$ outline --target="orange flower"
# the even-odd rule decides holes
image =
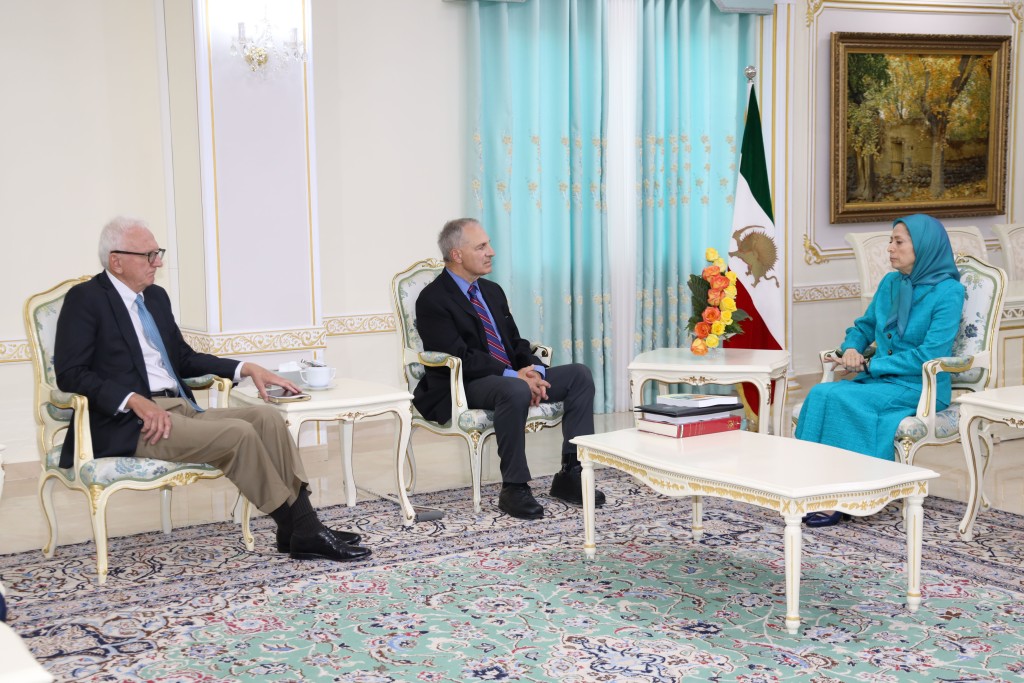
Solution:
[[[695,325],[694,332],[699,339],[704,339],[710,334],[711,330],[711,325],[706,322],[700,322]]]
[[[691,352],[696,355],[706,355],[708,350],[706,345],[703,340],[698,338],[693,341],[690,348]]]
[[[712,289],[723,289],[727,287],[731,284],[729,280],[726,276],[718,275],[713,277],[708,281]]]
[[[704,268],[702,272],[702,277],[706,280],[710,281],[712,277],[719,276],[721,272],[720,268],[716,265],[711,265]]]
[[[716,322],[721,318],[721,312],[719,308],[715,307],[706,307],[702,315],[703,321],[709,324]]]
[[[708,294],[707,302],[713,306],[718,306],[725,295],[725,289],[711,289]]]

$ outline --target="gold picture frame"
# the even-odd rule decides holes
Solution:
[[[832,185],[830,219],[832,223],[879,222],[914,213],[926,213],[940,218],[1005,214],[1011,36],[931,35],[836,32],[831,34],[832,75],[831,160]]]

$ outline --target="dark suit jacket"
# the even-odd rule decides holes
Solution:
[[[505,365],[489,354],[482,322],[468,298],[460,289],[446,269],[421,291],[416,303],[416,325],[426,350],[443,352],[461,358],[464,382],[503,373]],[[480,278],[477,283],[491,313],[508,355],[515,369],[542,364],[530,351],[530,343],[521,337],[508,306],[507,299],[500,285]],[[443,424],[451,418],[451,398],[448,368],[426,368],[426,374],[414,390],[413,404],[426,418]]]
[[[74,287],[67,293],[58,319],[55,342],[54,363],[58,387],[64,391],[81,394],[88,398],[93,449],[95,457],[132,456],[135,452],[142,424],[133,412],[119,413],[118,408],[131,391],[149,397],[151,392],[139,340],[125,303],[104,271],[90,280]],[[185,342],[174,319],[168,295],[160,286],[152,285],[143,292],[147,308],[155,320],[178,380],[210,373],[233,378],[238,361],[197,353]],[[61,467],[71,467],[74,455],[74,430],[69,430],[61,452]],[[182,384],[184,390],[191,396],[191,391]]]

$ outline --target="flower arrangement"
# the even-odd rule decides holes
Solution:
[[[709,349],[718,348],[723,341],[736,334],[743,333],[739,322],[750,317],[746,312],[737,309],[735,298],[737,293],[736,284],[736,273],[728,269],[725,262],[714,248],[708,248],[705,252],[705,259],[711,264],[704,268],[700,275],[691,273],[688,284],[690,289],[693,314],[688,321],[687,328],[694,337],[689,350],[696,355],[706,355]]]

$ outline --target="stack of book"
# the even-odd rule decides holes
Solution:
[[[640,406],[636,409],[642,413],[637,423],[637,430],[677,438],[703,435],[739,429],[742,421],[742,416],[731,414],[741,406],[738,396],[703,395],[699,394],[671,394],[658,397],[657,403]]]

